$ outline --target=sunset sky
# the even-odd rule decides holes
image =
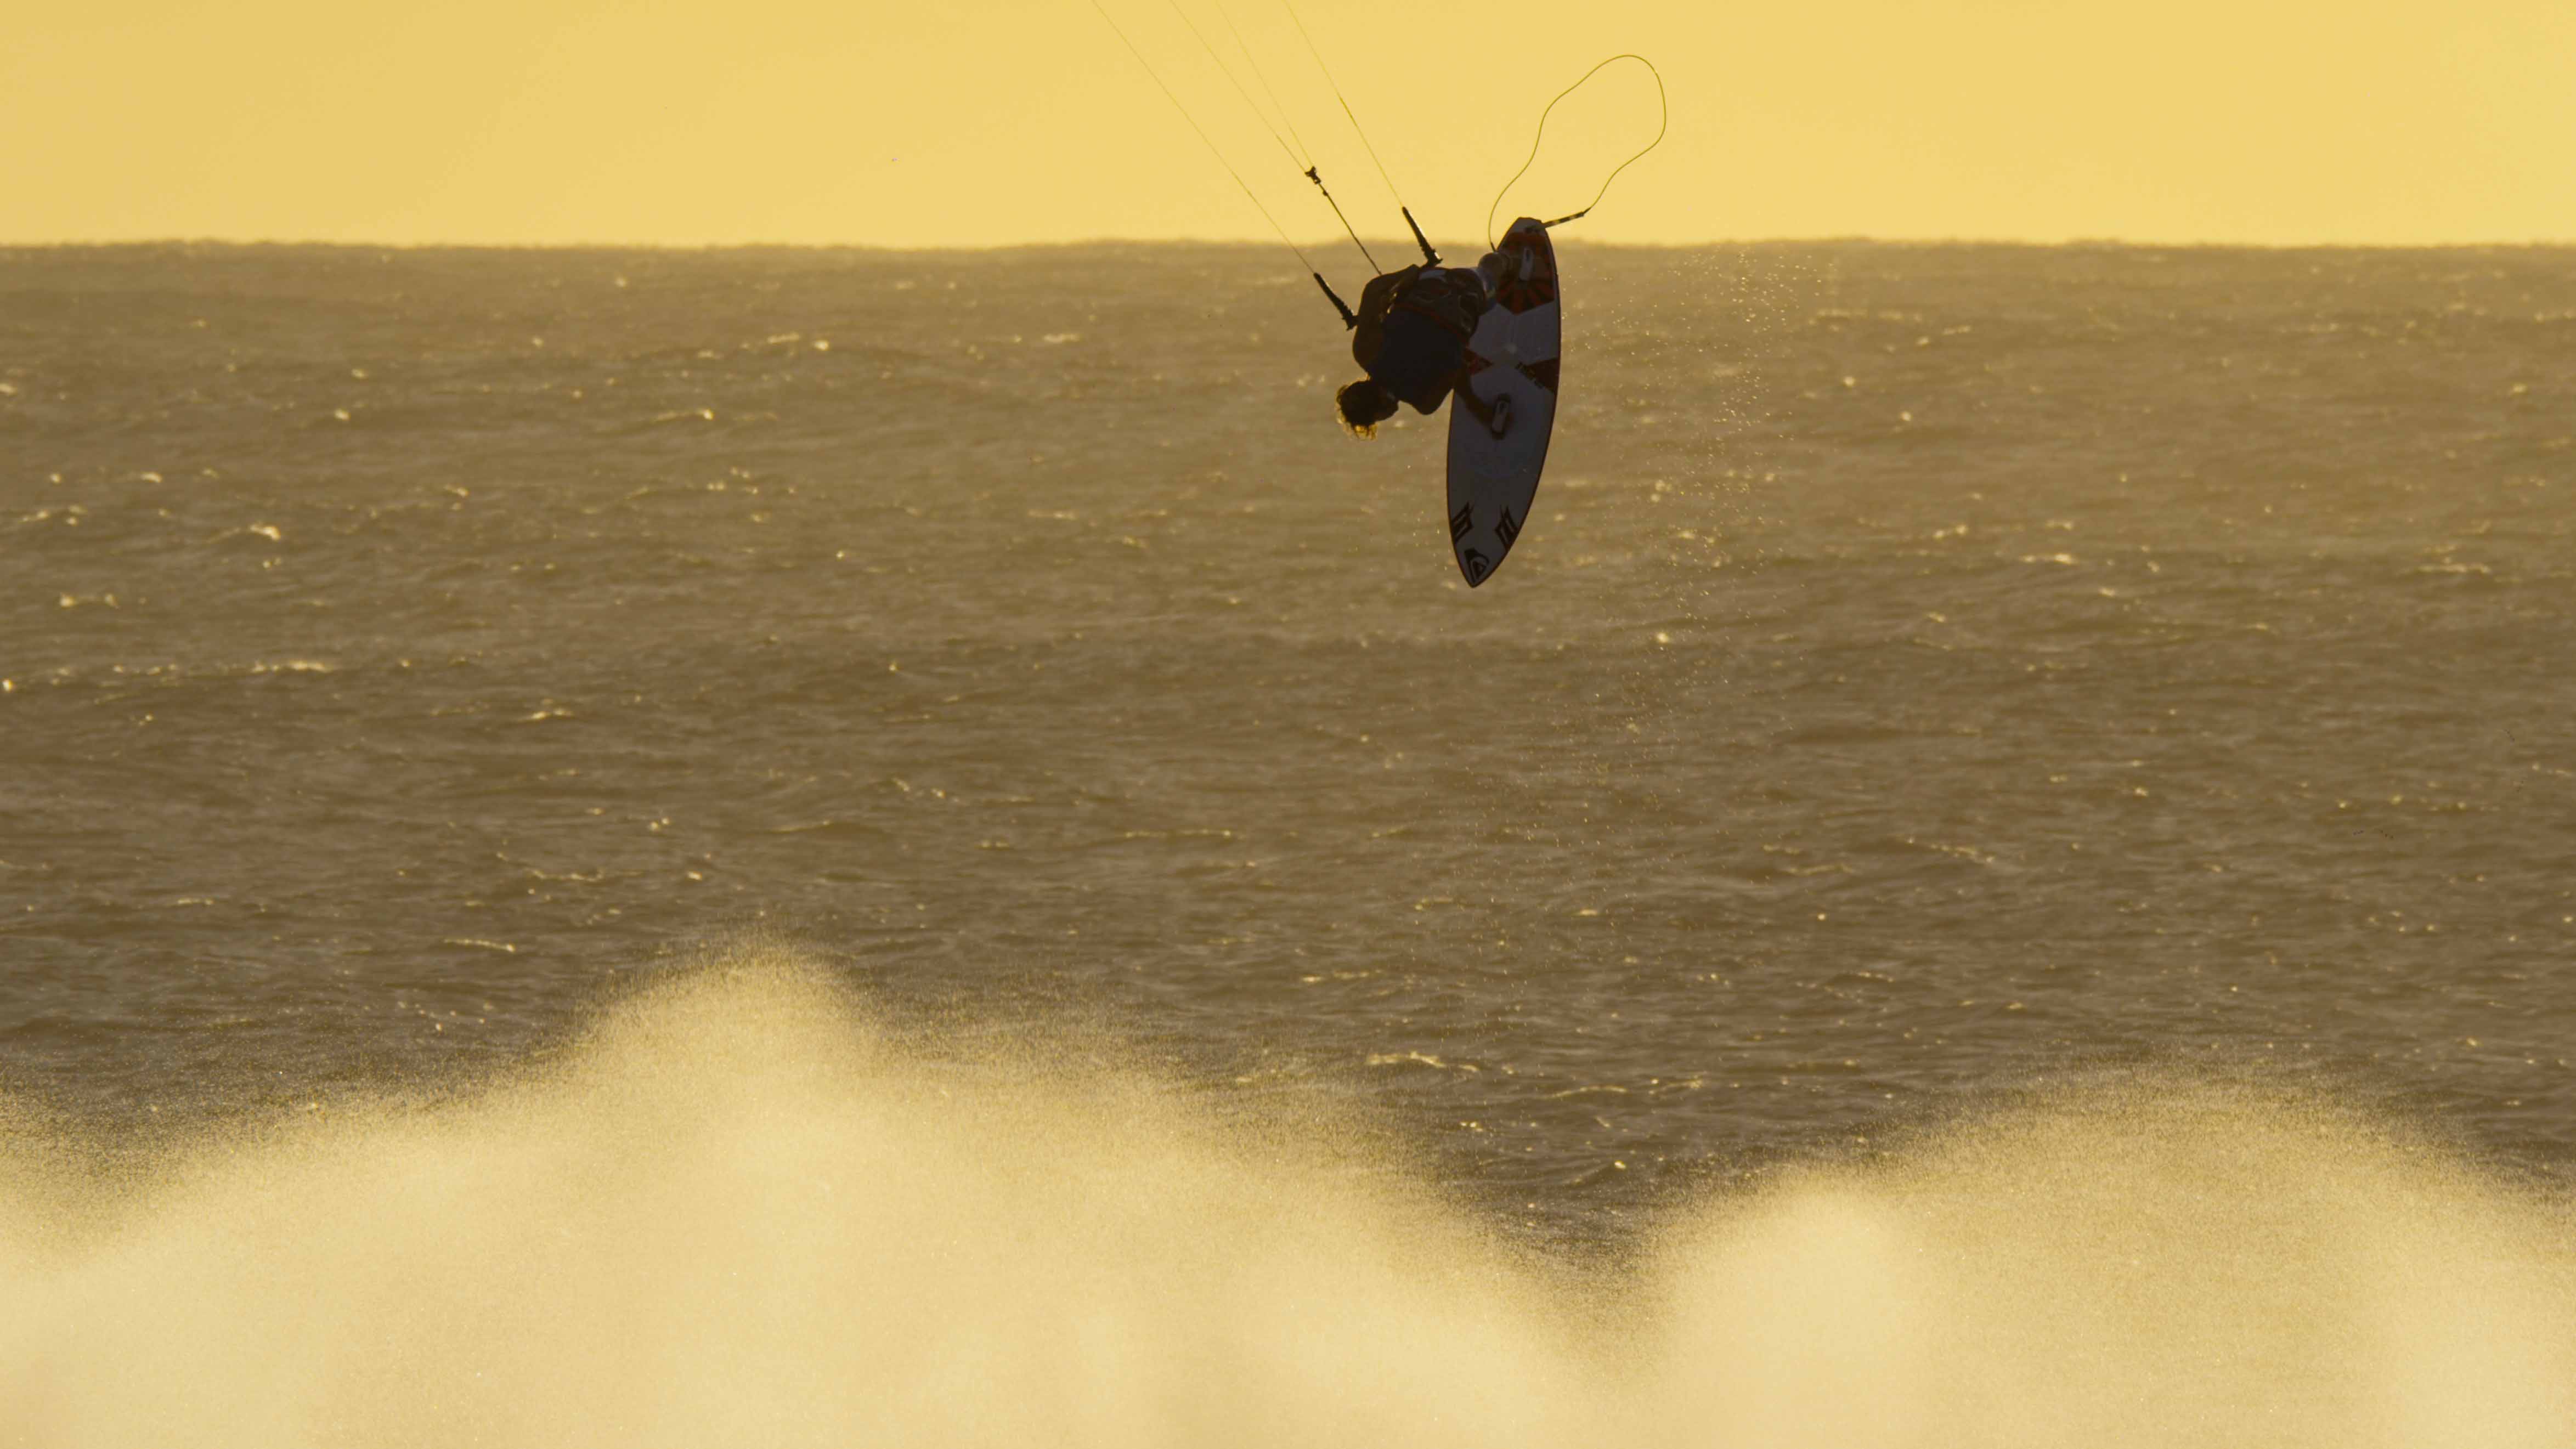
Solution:
[[[743,0],[727,5],[464,1],[439,8],[255,0],[221,8],[141,0],[125,5],[28,7],[0,61],[0,242],[191,237],[392,242],[975,245],[1113,237],[1263,238],[1271,232],[1086,0]],[[1601,57],[1633,49],[1654,58],[1671,89],[1672,133],[1582,225],[1591,240],[1662,242],[1824,236],[2336,243],[2576,241],[2576,6],[2560,0],[2045,3],[2029,0],[1711,3],[1707,0],[1498,0],[1463,6],[1297,0],[1299,10],[1417,216],[1443,241],[1476,236],[1496,189],[1521,161],[1543,101]],[[1339,234],[1326,211],[1175,14],[1194,18],[1263,104],[1266,79],[1342,200],[1372,236],[1401,231],[1394,205],[1275,0],[1104,0],[1289,230],[1316,241]],[[1569,211],[1655,129],[1653,90],[1642,69],[1621,64],[1559,108],[1544,154],[1504,213]],[[1247,38],[1262,74],[1245,67],[1226,22]]]

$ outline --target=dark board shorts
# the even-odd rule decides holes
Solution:
[[[1428,317],[1398,308],[1389,315],[1384,326],[1380,350],[1367,371],[1391,394],[1426,414],[1436,410],[1447,395],[1453,379],[1465,361],[1465,344],[1460,338]]]

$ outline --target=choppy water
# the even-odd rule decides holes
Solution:
[[[2561,1193],[2576,1139],[2576,255],[2565,251],[2273,252],[1846,246],[1611,251],[1570,244],[1562,431],[1531,528],[1496,581],[1470,593],[1446,557],[1432,428],[1342,438],[1327,400],[1350,368],[1320,301],[1260,250],[1099,248],[987,254],[47,250],[0,253],[0,1062],[11,1100],[0,1270],[12,1286],[0,1402],[32,1442],[147,1442],[219,1420],[246,1442],[1288,1442],[1429,1430],[1472,1442],[2557,1444],[2576,1415],[2576,1304]],[[137,1400],[146,1360],[186,1366]]]

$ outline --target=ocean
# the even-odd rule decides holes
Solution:
[[[1563,404],[1533,518],[1503,569],[1470,591],[1446,547],[1439,417],[1347,438],[1329,399],[1354,371],[1336,318],[1275,248],[1110,245],[983,252],[486,250],[214,245],[0,250],[0,1441],[16,1443],[1308,1445],[1422,1435],[1469,1445],[2557,1445],[2576,1413],[2576,252],[1807,244],[1648,250],[1566,242]]]

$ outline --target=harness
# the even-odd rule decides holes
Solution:
[[[1419,281],[1401,291],[1390,307],[1390,312],[1401,311],[1424,317],[1463,342],[1470,339],[1483,309],[1481,284],[1476,284],[1477,290],[1472,296],[1464,285],[1445,275],[1439,281],[1427,284]]]

